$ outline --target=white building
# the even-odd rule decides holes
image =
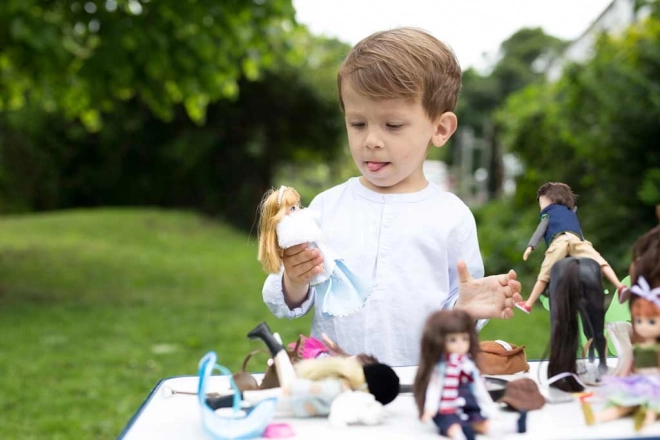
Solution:
[[[550,81],[557,81],[561,76],[564,67],[567,63],[574,62],[580,63],[588,60],[592,57],[595,44],[599,35],[604,32],[614,34],[620,33],[633,23],[648,16],[651,9],[647,6],[642,6],[635,12],[636,6],[641,0],[613,0],[609,5],[583,33],[575,40],[568,45],[564,52],[549,65],[547,72],[547,76]]]

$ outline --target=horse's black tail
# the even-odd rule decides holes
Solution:
[[[580,261],[572,256],[556,262],[551,271],[550,292],[551,326],[550,353],[547,374],[549,378],[555,375],[566,372],[576,374],[576,366],[579,334],[578,317],[578,310],[584,307],[583,288],[580,278]],[[553,386],[568,392],[576,392],[584,389],[573,377],[569,376],[554,383]]]
[[[592,259],[582,258],[580,264],[580,279],[582,283],[583,298],[580,302],[580,315],[582,319],[583,330],[588,339],[592,339],[592,343],[590,348],[589,361],[594,362],[593,349],[598,352],[599,358],[600,368],[606,371],[607,367],[607,345],[605,337],[605,309],[603,288],[601,270],[599,263]]]

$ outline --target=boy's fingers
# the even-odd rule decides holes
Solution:
[[[313,260],[318,257],[318,250],[303,250],[292,256],[286,258],[290,266],[295,267]]]
[[[297,273],[299,273],[299,277],[305,281],[305,282],[309,282],[314,276],[322,272],[322,266],[315,264],[314,259],[305,263],[301,264],[296,267]]]
[[[306,249],[308,245],[307,243],[303,243],[298,245],[292,246],[284,250],[284,256],[286,257],[290,257],[298,254]]]

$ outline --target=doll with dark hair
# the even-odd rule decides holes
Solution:
[[[586,420],[588,424],[613,420],[634,413],[636,430],[655,422],[660,411],[660,226],[656,226],[637,240],[633,246],[633,259],[630,270],[633,285],[631,289],[630,308],[632,319],[632,331],[633,355],[629,363],[622,373],[623,377],[609,377],[598,391],[598,396],[606,398],[607,408],[592,417],[590,411],[585,412]]]
[[[522,259],[526,261],[543,237],[547,247],[544,259],[537,280],[527,301],[515,303],[516,307],[526,313],[530,313],[533,305],[549,283],[552,266],[557,262],[568,256],[591,258],[598,262],[604,276],[613,283],[619,294],[619,301],[623,303],[628,296],[627,288],[619,279],[607,261],[596,251],[591,243],[585,239],[576,213],[575,196],[567,184],[556,182],[549,182],[542,185],[537,191],[537,197],[540,208],[540,222],[525,251]]]
[[[488,393],[484,382],[474,361],[480,348],[473,318],[468,313],[458,310],[443,310],[434,313],[427,319],[422,336],[420,360],[413,386],[413,392],[421,421],[426,422],[432,419],[438,428],[441,435],[455,439],[475,439],[475,433],[488,434],[496,433],[501,434],[526,431],[526,412],[521,412],[517,422],[508,426],[496,425],[487,417],[494,409],[494,404]]]

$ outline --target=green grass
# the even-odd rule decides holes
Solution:
[[[196,374],[198,360],[210,349],[218,352],[220,362],[237,371],[244,355],[260,345],[244,336],[258,321],[267,320],[288,342],[309,331],[310,318],[276,321],[260,299],[264,276],[256,259],[256,238],[190,213],[156,210],[102,209],[0,218],[0,434],[0,438],[32,439],[115,438],[157,382],[164,377]],[[539,309],[530,316],[518,314],[512,321],[491,321],[482,333],[482,339],[502,339],[527,346],[529,359],[540,356],[548,340],[547,313]],[[265,357],[252,360],[250,371],[264,370]]]

